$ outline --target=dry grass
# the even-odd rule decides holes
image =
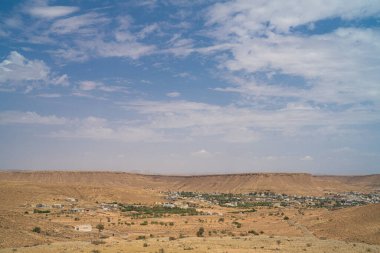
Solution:
[[[315,238],[291,237],[275,237],[271,238],[267,236],[249,236],[247,237],[226,237],[198,238],[194,237],[175,240],[170,242],[168,238],[152,239],[148,239],[145,241],[110,239],[107,240],[106,244],[100,245],[93,245],[87,242],[75,242],[55,243],[24,248],[18,248],[16,252],[25,253],[75,252],[93,252],[94,250],[103,253],[132,252],[160,252],[161,248],[165,253],[188,252],[207,253],[214,252],[221,253],[225,252],[232,253],[242,253],[255,252],[259,253],[270,252],[312,252],[316,253],[331,252],[353,253],[354,252],[369,252],[380,253],[380,246],[367,245],[359,243],[355,244],[332,240],[319,240]],[[12,248],[0,250],[3,253],[14,252]],[[280,245],[277,241],[281,241]]]

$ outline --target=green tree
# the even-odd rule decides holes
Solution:
[[[98,237],[100,237],[100,233],[103,229],[104,231],[104,225],[99,223],[99,224],[96,225],[97,230],[98,228],[99,234],[98,232]]]

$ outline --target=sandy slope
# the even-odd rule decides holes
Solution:
[[[371,205],[349,208],[326,212],[319,216],[319,219],[307,226],[318,236],[332,238],[354,242],[363,242],[375,244],[380,244],[380,204]]]
[[[97,187],[109,186],[116,187],[127,187],[132,190],[159,190],[217,192],[244,192],[270,190],[276,192],[292,194],[313,195],[318,195],[322,194],[326,191],[340,192],[345,191],[370,191],[376,189],[380,189],[380,175],[343,177],[323,176],[315,176],[303,173],[264,173],[217,175],[193,176],[175,176],[145,175],[116,172],[66,172],[62,171],[54,172],[46,172],[0,172],[0,181],[13,182],[26,182],[41,183],[45,185],[73,185]]]

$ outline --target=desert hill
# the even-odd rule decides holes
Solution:
[[[367,192],[380,189],[380,175],[358,176],[316,176],[304,173],[262,173],[240,174],[184,176],[145,175],[121,172],[90,172],[86,171],[82,172],[66,171],[36,171],[14,172],[0,172],[0,182],[11,184],[37,185],[44,188],[49,187],[53,187],[56,191],[60,188],[73,191],[76,194],[81,194],[85,188],[90,188],[95,195],[97,190],[105,187],[129,192],[152,191],[189,191],[212,192],[226,192],[239,193],[268,190],[273,192],[302,195],[322,195],[326,192],[330,191],[334,192],[355,191]],[[68,189],[68,185],[73,186]]]
[[[319,216],[318,221],[314,224],[309,226],[309,229],[313,231],[319,237],[334,238],[340,240],[372,243],[373,244],[379,244],[380,240],[380,203],[371,205],[348,208],[327,212]]]
[[[86,171],[82,172],[64,171],[31,171],[29,172],[0,172],[0,182],[3,181],[9,182],[40,183],[44,185],[66,185],[108,187],[127,187],[133,190],[152,190],[189,191],[214,192],[227,192],[238,193],[269,190],[274,192],[291,194],[308,195],[320,195],[327,191],[339,192],[348,191],[371,191],[380,189],[380,174],[365,176],[319,176],[303,173],[260,173],[216,175],[184,176],[146,175],[120,172],[90,172]]]

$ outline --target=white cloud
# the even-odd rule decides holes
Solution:
[[[204,149],[201,149],[197,151],[191,153],[192,156],[197,157],[211,157],[212,155],[211,153]]]
[[[170,92],[165,95],[172,98],[175,98],[181,96],[181,93],[177,92]]]
[[[99,25],[103,25],[109,22],[109,19],[102,16],[102,15],[95,13],[88,13],[84,14],[67,18],[63,18],[55,21],[51,26],[50,31],[59,34],[63,35],[73,33],[80,33],[81,35],[90,34],[94,34],[98,31]]]
[[[83,62],[88,60],[92,58],[101,57],[107,58],[111,57],[128,58],[135,60],[147,55],[153,54],[156,50],[156,46],[152,45],[148,45],[131,39],[136,37],[118,39],[122,41],[115,40],[107,41],[102,38],[97,37],[90,40],[86,39],[74,41],[77,44],[72,47],[66,48],[62,48],[56,51],[52,52],[51,51],[52,55],[56,56],[58,60],[62,58],[66,60]]]
[[[49,76],[50,70],[48,66],[42,61],[38,60],[29,60],[17,52],[16,51],[12,51],[7,58],[0,63],[0,83],[10,82],[33,81],[47,81]]]
[[[66,44],[62,44],[62,47],[50,52],[59,60],[63,59],[73,61],[86,61],[92,58],[101,57],[116,57],[137,59],[143,56],[151,54],[155,52],[156,46],[143,43],[139,41],[156,29],[156,26],[147,27],[138,33],[132,33],[130,30],[131,19],[128,15],[114,18],[118,22],[118,26],[110,28],[113,20],[106,16],[95,12],[85,14],[57,20],[51,25],[50,32],[56,35],[61,35],[66,36],[70,34],[75,34],[75,39]]]
[[[312,35],[293,31],[294,28],[303,25],[316,28],[316,21],[332,18],[338,18],[349,20],[380,16],[380,3],[376,1],[328,1],[324,2],[316,1],[294,1],[230,1],[216,4],[209,8],[207,22],[208,26],[208,35],[215,40],[215,44],[231,53],[220,59],[220,67],[229,70],[229,80],[235,83],[235,87],[222,88],[217,90],[241,93],[243,97],[249,97],[255,102],[273,103],[273,97],[282,98],[282,102],[290,98],[303,103],[342,104],[354,104],[358,105],[370,101],[376,104],[380,99],[380,90],[377,84],[380,77],[380,58],[372,56],[380,54],[380,33],[377,29],[365,28],[338,28],[327,33]],[[269,73],[303,78],[305,82],[302,86],[293,85],[285,86],[275,82],[269,85],[269,81],[255,78],[256,75]],[[260,100],[266,97],[270,97],[266,101]],[[203,53],[199,48],[198,52]]]
[[[318,102],[329,102],[346,103],[364,99],[376,100],[380,95],[376,82],[379,78],[380,60],[372,57],[374,53],[380,53],[380,34],[371,30],[345,29],[340,29],[333,33],[325,35],[317,35],[308,37],[286,36],[273,34],[270,38],[263,39],[257,38],[253,41],[247,41],[232,49],[234,58],[225,62],[225,66],[232,71],[238,71],[243,70],[249,73],[278,70],[283,74],[299,76],[306,78],[312,86],[309,90],[289,87],[248,85],[247,88],[252,87],[257,95],[257,89],[261,88],[261,92],[276,96],[285,96],[289,93],[310,100],[314,100]]]
[[[156,23],[152,24],[146,26],[141,30],[139,32],[137,35],[137,36],[139,39],[143,39],[148,35],[158,30],[159,30],[159,25]]]
[[[174,34],[167,44],[167,49],[161,50],[162,53],[174,54],[172,55],[180,57],[185,57],[194,52],[195,52],[194,43],[193,39],[187,38],[183,38],[181,34]]]
[[[68,123],[68,119],[58,117],[54,115],[44,116],[38,114],[34,112],[30,112],[8,111],[3,111],[1,112],[0,113],[0,124],[27,124],[48,125],[62,125]]]
[[[108,99],[102,96],[98,96],[83,92],[78,91],[74,91],[73,93],[72,91],[72,95],[78,97],[93,99],[105,101],[108,100]]]
[[[101,82],[92,81],[88,80],[83,81],[79,82],[79,90],[84,91],[94,91],[96,90],[106,92],[111,92],[128,93],[128,91],[126,87],[110,85],[107,85]]]
[[[228,39],[230,35],[236,35],[241,38],[246,37],[250,37],[255,33],[264,34],[269,30],[275,31],[281,33],[285,33],[289,32],[291,28],[317,21],[323,19],[340,17],[347,20],[372,16],[376,16],[380,14],[380,3],[375,0],[362,1],[358,0],[348,1],[341,0],[329,1],[307,1],[298,0],[280,1],[282,0],[268,1],[263,0],[253,1],[238,0],[236,1],[229,1],[222,3],[218,3],[211,7],[208,12],[208,19],[207,23],[210,25],[220,25],[218,32],[218,37]]]
[[[29,60],[19,53],[15,51],[12,51],[7,58],[0,63],[0,85],[2,85],[10,87],[14,86],[19,87],[25,87],[25,93],[28,93],[37,87],[41,87],[43,85],[50,85],[48,84],[66,86],[68,85],[68,76],[65,74],[60,76],[56,76],[55,74],[51,73],[50,68],[46,65],[44,61],[40,60]]]
[[[184,101],[163,102],[147,101],[139,101],[123,105],[128,110],[135,110],[147,120],[146,124],[152,129],[177,130],[181,132],[183,136],[198,137],[205,136],[217,138],[219,140],[234,142],[250,142],[259,139],[263,136],[271,136],[276,133],[285,136],[331,135],[337,132],[343,133],[345,129],[349,129],[353,126],[359,126],[380,121],[380,116],[365,108],[358,107],[343,111],[332,112],[327,109],[323,109],[305,104],[294,104],[288,103],[287,107],[274,110],[257,109],[248,107],[240,107],[232,105],[222,106]]]
[[[69,129],[56,131],[49,134],[50,137],[59,138],[79,139],[102,140],[114,141],[123,142],[152,142],[165,141],[158,132],[143,126],[132,125],[127,122],[123,122],[118,125],[113,124],[107,120],[103,118],[93,117],[88,117],[81,120],[77,120],[75,125]]]
[[[68,86],[69,84],[69,78],[67,74],[64,74],[62,75],[52,79],[52,83],[56,85]]]
[[[311,156],[307,155],[301,158],[300,159],[300,160],[305,161],[312,161],[315,159]]]
[[[98,56],[105,57],[127,57],[133,59],[137,59],[143,56],[151,54],[155,51],[156,47],[152,45],[147,45],[137,42],[120,43],[114,42],[107,42],[100,40],[91,42],[87,43],[83,42],[81,44],[82,48],[93,49]]]
[[[78,11],[79,9],[78,7],[66,6],[36,6],[28,9],[27,12],[31,15],[40,18],[44,18],[51,19],[69,15],[73,13]]]
[[[175,75],[176,76],[183,78],[187,78],[192,76],[190,73],[186,72],[182,72]]]
[[[99,85],[96,82],[92,81],[82,81],[81,83],[80,81],[79,88],[81,90],[87,91],[91,90],[93,90]]]
[[[36,95],[37,97],[48,98],[58,98],[62,96],[61,94],[55,93],[44,93]]]

